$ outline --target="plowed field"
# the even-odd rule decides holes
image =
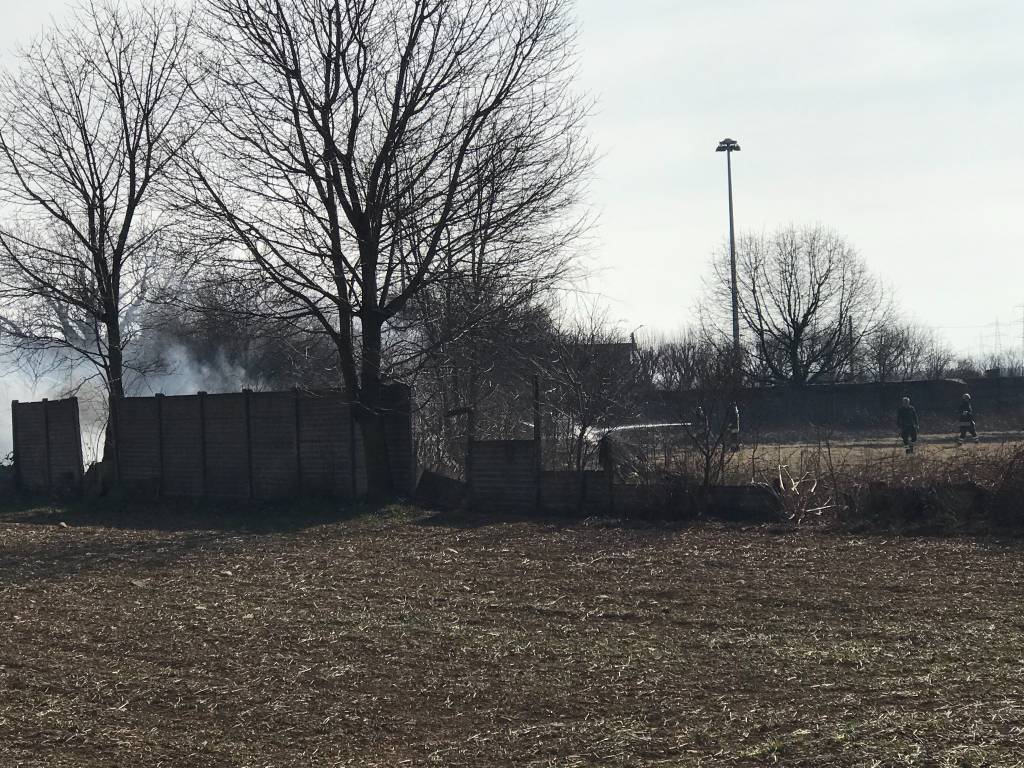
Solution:
[[[170,509],[152,517],[89,521],[59,510],[9,511],[0,516],[0,766],[715,766],[1024,765],[1024,542],[1014,540],[881,538],[756,527],[639,527],[599,521],[564,524],[501,520],[448,520],[412,512],[279,526],[169,525]]]

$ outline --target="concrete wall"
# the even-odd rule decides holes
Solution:
[[[712,488],[708,497],[698,488],[659,484],[611,484],[605,471],[585,471],[582,476],[572,471],[537,471],[535,442],[531,440],[514,441],[479,441],[472,445],[469,486],[470,502],[478,511],[528,514],[538,512],[565,514],[608,515],[670,519],[689,518],[701,513],[738,520],[778,520],[782,506],[777,496],[765,486],[720,486]],[[540,508],[536,505],[538,480],[540,484]]]
[[[542,505],[545,510],[567,513],[579,511],[589,514],[607,514],[610,510],[610,488],[607,474],[603,471],[586,470],[581,478],[578,472],[571,471],[544,471],[541,475],[541,495]]]
[[[389,456],[392,473],[396,486],[411,495],[416,486],[418,478],[418,469],[416,457],[416,447],[412,428],[411,393],[408,387],[392,384],[387,390],[387,407],[385,423]]]
[[[360,457],[361,441],[351,407],[339,393],[247,392],[239,393],[125,398],[119,402],[114,418],[118,434],[117,459],[120,482],[129,490],[168,496],[271,499],[300,495],[326,495],[353,499],[365,491],[365,468]],[[416,479],[408,388],[395,385],[388,391],[392,405],[386,418],[388,446],[397,492],[411,496]]]
[[[623,514],[646,509],[652,505],[652,487],[610,486],[607,474],[602,471],[585,471],[582,478],[574,471],[539,471],[536,459],[536,443],[532,440],[509,440],[505,441],[477,441],[471,447],[469,482],[470,500],[473,506],[482,511],[529,513],[538,511],[538,481],[540,485],[540,511],[564,514],[581,513],[596,515],[612,513]]]
[[[25,403],[12,402],[12,425],[16,482],[21,489],[36,493],[72,493],[78,490],[83,476],[83,462],[78,404],[77,397],[63,400]]]
[[[15,478],[14,466],[0,465],[0,499],[3,499],[10,495],[14,494],[17,490],[17,486]]]
[[[537,462],[536,443],[531,440],[505,440],[501,441],[478,441],[471,444],[469,479],[471,501],[475,506],[489,510],[508,512],[528,512],[536,509],[537,487]]]
[[[972,398],[976,403],[976,410],[983,414],[990,409],[995,412],[1001,409],[1014,409],[1020,412],[1024,411],[1024,377],[993,377],[989,378],[972,379],[965,382],[967,391],[972,394]]]
[[[297,424],[298,442],[296,461],[301,470],[297,476],[303,493],[351,498],[358,495],[364,488],[357,487],[356,472],[353,467],[358,455],[359,442],[354,439],[350,406],[341,397],[302,398],[300,400]]]

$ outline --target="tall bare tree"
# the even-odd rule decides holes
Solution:
[[[952,361],[952,353],[933,332],[909,322],[892,321],[880,325],[866,337],[860,355],[865,375],[869,378],[880,382],[918,378],[927,379],[941,378]]]
[[[741,325],[749,347],[750,360],[749,371],[754,378],[770,382],[800,384],[839,379],[849,375],[849,367],[857,346],[887,314],[882,290],[855,249],[836,233],[819,226],[798,228],[790,226],[766,235],[746,235],[737,242],[738,299]],[[727,254],[715,261],[715,276],[712,291],[714,305],[729,307],[729,266]]]
[[[643,373],[638,365],[636,345],[631,337],[610,324],[603,313],[594,310],[557,332],[545,360],[539,361],[541,380],[545,383],[547,407],[552,416],[549,428],[553,433],[557,461],[567,469],[580,473],[580,483],[589,461],[597,455],[598,433],[609,427],[621,426],[639,415],[641,397],[647,393]]]
[[[574,203],[591,156],[580,134],[584,110],[570,91],[573,31],[566,0],[211,0],[208,29],[212,79],[204,102],[217,126],[192,162],[196,210],[205,214],[215,236],[230,239],[232,268],[259,270],[293,299],[292,309],[314,317],[336,344],[343,385],[358,408],[371,494],[385,494],[391,486],[383,418],[384,342],[398,316],[425,288],[468,269],[485,233],[492,246],[559,237],[567,211]],[[505,267],[515,268],[515,248],[506,248]],[[481,200],[487,212],[486,228],[481,226]]]
[[[695,331],[687,331],[675,338],[654,340],[651,345],[652,355],[655,359],[652,381],[657,388],[664,391],[685,391],[698,388],[704,383],[709,367],[716,364],[716,360],[708,360],[709,355],[717,358],[724,354],[724,350],[711,339]]]
[[[742,384],[734,375],[737,368],[731,333],[718,336],[689,331],[676,337],[654,341],[647,352],[654,361],[652,382],[657,391],[655,402],[661,401],[660,416],[670,421],[672,439],[668,440],[666,464],[674,462],[687,472],[699,477],[704,489],[721,480],[727,467],[734,461],[735,454],[730,450],[734,443],[729,430],[737,406],[743,404],[744,392]]]
[[[23,353],[52,352],[71,363],[88,361],[103,378],[110,399],[124,396],[125,353],[138,330],[137,313],[145,302],[159,270],[165,224],[149,204],[195,127],[181,116],[191,83],[188,48],[192,19],[164,6],[89,5],[61,29],[46,34],[21,53],[19,71],[0,77],[0,193],[9,213],[0,229],[0,336]]]
[[[413,377],[420,420],[426,427],[418,442],[421,460],[450,472],[462,473],[468,462],[470,444],[478,439],[512,439],[530,434],[533,415],[532,382],[537,360],[544,359],[556,334],[550,314],[544,306],[530,303],[506,306],[482,316],[478,322],[468,325],[462,311],[478,314],[489,306],[488,296],[482,297],[486,304],[478,307],[476,290],[468,285],[465,292],[442,297],[449,306],[423,316],[423,321],[435,343],[431,352],[424,356]],[[443,324],[448,323],[452,313],[452,326],[464,325],[464,331],[445,337]]]
[[[881,382],[910,379],[915,371],[915,342],[910,327],[903,325],[882,325],[865,339],[866,352],[864,359],[866,371],[871,378]]]

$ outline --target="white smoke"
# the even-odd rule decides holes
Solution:
[[[241,366],[230,362],[223,353],[218,353],[214,360],[206,362],[198,360],[183,346],[171,343],[156,352],[161,363],[158,372],[126,377],[126,394],[142,396],[159,393],[170,395],[194,394],[199,391],[211,393],[237,392],[244,388],[257,390],[265,388],[259,378],[254,378]]]
[[[37,399],[35,382],[21,372],[12,368],[10,361],[0,359],[0,404],[0,461],[4,460],[13,451],[13,443],[11,423],[11,404],[13,400],[30,401]]]
[[[0,460],[8,456],[14,448],[11,421],[13,401],[30,402],[47,399],[60,399],[76,394],[88,397],[95,384],[95,378],[87,366],[69,368],[44,355],[37,356],[31,363],[0,355]],[[88,450],[88,444],[92,444],[93,420],[87,420],[88,413],[82,413],[83,449]]]
[[[74,395],[78,397],[84,461],[87,465],[101,458],[108,415],[105,384],[92,367],[85,363],[77,366],[36,364],[31,370],[10,357],[0,356],[0,462],[13,451],[11,416],[11,401],[34,402],[44,398],[59,399]],[[159,351],[160,364],[156,371],[143,374],[127,372],[125,378],[126,394],[130,396],[146,396],[158,393],[170,395],[191,394],[201,391],[212,393],[241,391],[244,387],[256,390],[265,388],[261,380],[252,378],[241,366],[230,363],[221,353],[211,362],[197,361],[182,345],[169,345]]]

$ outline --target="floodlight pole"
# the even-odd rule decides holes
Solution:
[[[730,263],[731,277],[732,321],[733,343],[733,349],[738,359],[740,348],[739,321],[737,268],[735,245],[733,198],[731,170],[731,151],[740,151],[740,146],[736,141],[727,138],[722,140],[715,151],[726,153],[727,164],[729,220]]]

